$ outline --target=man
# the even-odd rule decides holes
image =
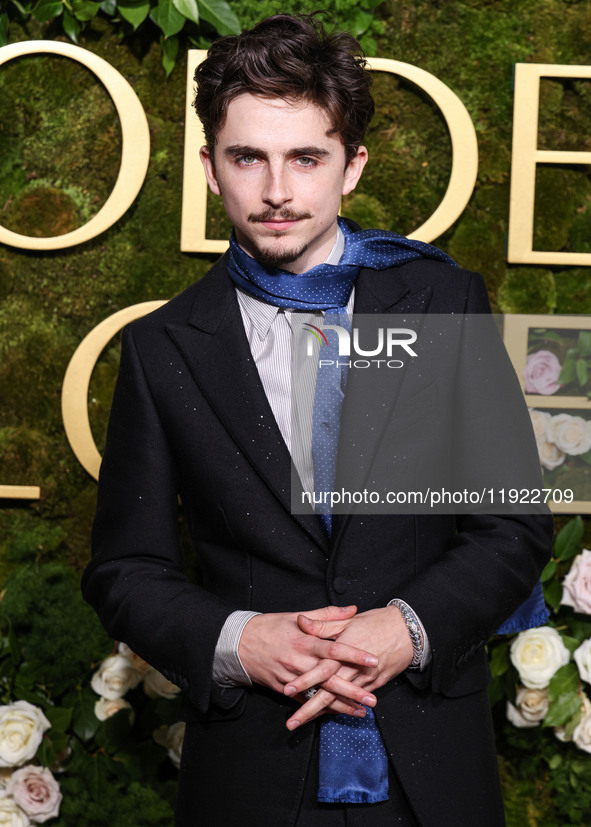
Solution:
[[[363,234],[337,218],[341,197],[355,189],[368,157],[361,141],[373,113],[368,76],[353,37],[326,33],[315,19],[278,15],[240,36],[217,40],[197,72],[197,107],[208,143],[200,152],[210,189],[221,197],[234,227],[231,249],[202,280],[124,333],[121,364],[101,474],[92,560],[84,576],[83,590],[112,636],[124,641],[186,692],[187,729],[181,767],[177,825],[258,823],[261,827],[323,825],[501,825],[503,819],[487,696],[486,640],[529,594],[548,556],[550,520],[522,515],[338,515],[290,512],[290,450],[294,455],[296,485],[311,491],[321,472],[313,443],[296,455],[290,400],[292,331],[301,321],[334,314],[346,326],[352,314],[485,313],[489,307],[481,278],[455,267],[436,249],[386,236],[386,265],[374,250],[385,234]],[[177,531],[177,501],[180,494],[203,571],[201,585],[187,582]],[[356,383],[352,380],[343,406],[343,420]]]

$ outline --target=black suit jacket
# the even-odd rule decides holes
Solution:
[[[464,515],[335,515],[330,542],[314,513],[290,514],[290,457],[268,403],[246,340],[235,292],[222,258],[202,280],[124,332],[121,362],[100,478],[92,560],[83,577],[83,591],[112,636],[125,642],[187,693],[188,743],[199,771],[194,790],[196,824],[236,825],[254,810],[262,827],[293,824],[309,761],[315,723],[290,733],[283,726],[295,703],[262,687],[221,690],[211,685],[211,668],[218,635],[229,613],[240,608],[265,612],[309,610],[330,604],[357,604],[359,611],[385,605],[393,596],[406,600],[423,620],[432,648],[432,661],[425,673],[404,673],[377,692],[376,715],[389,755],[421,824],[430,827],[455,827],[459,824],[498,825],[503,823],[496,779],[496,759],[485,688],[489,678],[484,643],[505,618],[527,597],[550,553],[550,517]],[[484,313],[489,308],[484,285],[478,274],[422,259],[383,272],[362,271],[356,284],[355,313]],[[204,574],[199,587],[186,580],[177,529],[179,493]],[[353,381],[347,389],[343,421],[356,388]],[[514,405],[525,414],[516,381]]]

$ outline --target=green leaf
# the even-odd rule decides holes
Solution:
[[[591,450],[589,450],[589,451],[583,454],[577,456],[577,459],[581,460],[590,465],[591,465]]]
[[[542,583],[546,582],[551,579],[554,575],[556,571],[557,567],[557,560],[551,559],[546,565],[543,570],[541,574],[541,581]]]
[[[358,9],[351,27],[355,36],[358,37],[365,33],[370,26],[374,18],[374,14],[373,11],[367,11],[363,9]]]
[[[95,17],[99,10],[100,6],[100,2],[92,2],[92,0],[70,0],[72,11],[75,17],[82,22],[86,22]]]
[[[570,662],[559,669],[555,674],[550,681],[548,689],[549,700],[552,704],[561,696],[565,694],[577,693],[579,682],[579,675],[576,663]]]
[[[119,2],[118,6],[118,10],[121,17],[131,24],[135,31],[148,16],[150,9],[150,4],[149,0],[126,0],[126,2]]]
[[[176,9],[186,18],[198,24],[199,22],[199,14],[196,0],[173,0],[173,3]]]
[[[493,647],[490,657],[490,666],[492,677],[496,678],[504,674],[507,670],[509,665],[508,650],[508,644],[504,644]]]
[[[240,34],[241,28],[238,18],[225,0],[198,0],[198,5],[200,14],[203,19],[212,24],[221,35],[234,34]]]
[[[73,708],[72,727],[75,733],[81,740],[86,741],[90,740],[94,735],[99,727],[100,723],[94,712],[94,708],[97,698],[90,690],[86,691],[79,691]]]
[[[54,736],[54,730],[58,732],[65,732],[69,726],[73,715],[73,708],[54,707],[50,707],[45,710],[45,714],[51,724],[52,730],[51,735]]]
[[[4,14],[0,14],[0,47],[6,45],[8,40],[9,19],[7,14],[3,13]]]
[[[35,756],[42,766],[50,767],[56,764],[57,760],[57,753],[54,747],[52,740],[45,735],[38,748]]]
[[[159,0],[158,5],[150,11],[150,17],[153,21],[162,31],[166,37],[170,37],[180,32],[185,23],[185,19],[175,8],[172,0]]]
[[[61,0],[39,0],[32,12],[34,17],[41,22],[45,22],[61,14],[63,10],[63,5]]]
[[[550,704],[549,710],[544,720],[544,727],[565,725],[579,710],[581,706],[581,699],[578,693],[579,677],[576,665],[572,662],[558,670],[550,682],[548,692]]]
[[[554,546],[554,553],[556,558],[563,561],[572,559],[580,550],[584,531],[584,526],[582,518],[578,515],[566,524],[557,535]]]
[[[559,607],[562,596],[562,586],[559,580],[551,580],[548,584],[543,586],[544,599],[551,608],[555,610]]]
[[[573,637],[563,634],[561,634],[562,641],[568,650],[572,653],[580,646],[580,642],[577,638]]]
[[[552,756],[548,762],[549,767],[551,770],[555,770],[559,767],[562,762],[562,756],[557,753]]]
[[[11,0],[12,3],[18,10],[22,15],[27,16],[30,12],[32,3],[27,3],[29,2],[23,3],[19,2],[19,0]]]
[[[175,66],[179,48],[179,43],[178,38],[174,37],[167,38],[161,37],[162,57],[162,64],[166,74],[166,76],[169,76]]]
[[[587,383],[588,375],[588,369],[587,362],[584,358],[579,358],[576,363],[576,371],[578,380],[580,385],[583,386]]]
[[[62,21],[64,31],[74,43],[78,43],[78,36],[84,26],[66,10],[64,10]]]
[[[581,330],[579,333],[578,341],[577,343],[580,356],[585,357],[591,357],[591,331],[587,331]]]
[[[100,5],[100,9],[109,16],[114,17],[117,12],[117,4],[116,0],[103,0]]]
[[[576,377],[576,363],[578,355],[578,351],[570,348],[567,352],[558,380],[559,384],[566,385],[575,381]]]

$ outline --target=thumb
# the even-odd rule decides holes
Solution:
[[[311,618],[305,615],[300,614],[297,618],[297,622],[300,629],[307,634],[322,638],[329,639],[334,638],[340,634],[346,627],[346,622],[349,618],[340,621],[332,620],[326,620]]]

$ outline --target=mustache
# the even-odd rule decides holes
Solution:
[[[287,208],[283,208],[280,210],[275,210],[270,207],[259,213],[253,213],[248,216],[248,222],[266,222],[280,219],[288,221],[291,220],[299,220],[311,218],[311,214],[305,211],[297,211]]]

